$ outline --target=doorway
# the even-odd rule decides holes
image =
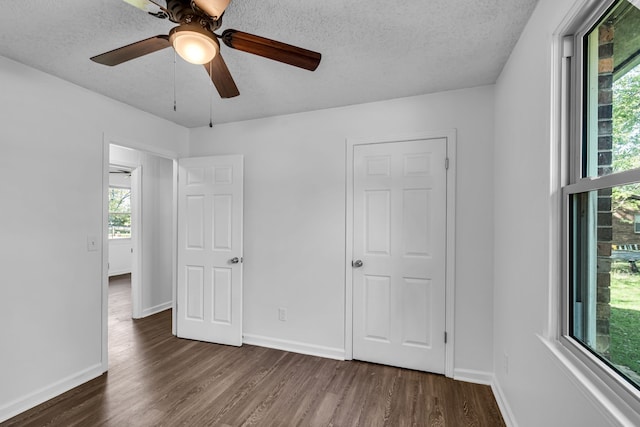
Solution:
[[[351,358],[453,376],[453,283],[455,196],[455,131],[395,138],[347,141],[347,230],[346,315],[345,346],[347,358]]]
[[[141,209],[142,187],[142,166],[130,156],[126,156],[123,147],[111,146],[110,152],[108,200],[108,226],[107,230],[108,248],[108,256],[107,269],[109,278],[119,275],[129,275],[130,283],[130,296],[131,318],[142,318],[141,297],[141,238],[142,224]]]
[[[108,198],[110,175],[125,175],[130,171],[130,184],[131,226],[129,247],[124,239],[120,243],[124,243],[124,248],[118,248],[124,252],[129,251],[131,266],[131,318],[135,319],[149,316],[173,307],[173,296],[175,281],[175,187],[174,183],[175,171],[175,161],[173,157],[113,143],[105,138],[104,147],[104,157],[105,177],[103,186],[105,205],[103,209],[103,338],[103,370],[108,370],[109,272],[130,274],[124,270],[116,271],[109,263],[109,235],[119,232],[126,234],[125,221],[114,221],[123,228],[117,231],[110,229]],[[124,172],[120,174],[108,173],[117,170]]]

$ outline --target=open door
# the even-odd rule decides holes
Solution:
[[[243,157],[239,155],[187,158],[179,160],[178,185],[178,254],[177,287],[177,337],[238,346],[242,345],[242,255],[243,171]]]

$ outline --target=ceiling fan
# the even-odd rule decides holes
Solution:
[[[221,27],[224,12],[231,0],[166,0],[166,8],[153,0],[124,0],[158,18],[167,19],[179,25],[170,30],[169,35],[159,35],[124,46],[90,58],[93,62],[113,66],[157,51],[172,46],[183,59],[194,64],[203,64],[213,83],[222,98],[231,98],[239,95],[238,89],[220,53],[220,40],[229,47],[308,70],[313,71],[318,67],[321,59],[320,53],[287,44],[233,29],[225,29],[220,36],[214,32]]]

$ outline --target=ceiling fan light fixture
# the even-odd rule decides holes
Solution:
[[[219,44],[214,34],[207,30],[197,23],[190,23],[181,25],[172,29],[169,35],[169,39],[175,50],[184,60],[193,64],[205,64],[210,62],[217,54],[219,50]]]
[[[215,20],[219,19],[222,15],[229,4],[231,0],[194,0],[196,6]]]

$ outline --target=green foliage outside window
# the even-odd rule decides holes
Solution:
[[[613,143],[614,151],[613,164],[614,172],[640,168],[640,98],[638,95],[640,92],[640,66],[636,66],[635,68],[618,79],[613,86]]]
[[[130,189],[126,188],[121,188],[109,187],[109,238],[131,238],[131,206],[130,202],[131,194]]]
[[[623,260],[613,260],[610,287],[610,333],[611,339],[610,360],[619,371],[638,386],[640,386],[640,358],[637,353],[640,348],[640,275],[631,271],[629,263]],[[612,170],[616,173],[640,168],[640,64],[615,81],[613,85]],[[636,214],[631,217],[624,215],[624,212],[640,212],[640,182],[627,185],[614,187],[612,191],[612,211],[621,222],[630,224],[635,221]]]
[[[613,149],[612,167],[614,172],[618,172],[640,168],[640,96],[640,64],[616,80],[613,86]],[[613,201],[613,211],[623,207],[629,210],[640,211],[640,184],[635,184],[613,189],[612,195]]]

